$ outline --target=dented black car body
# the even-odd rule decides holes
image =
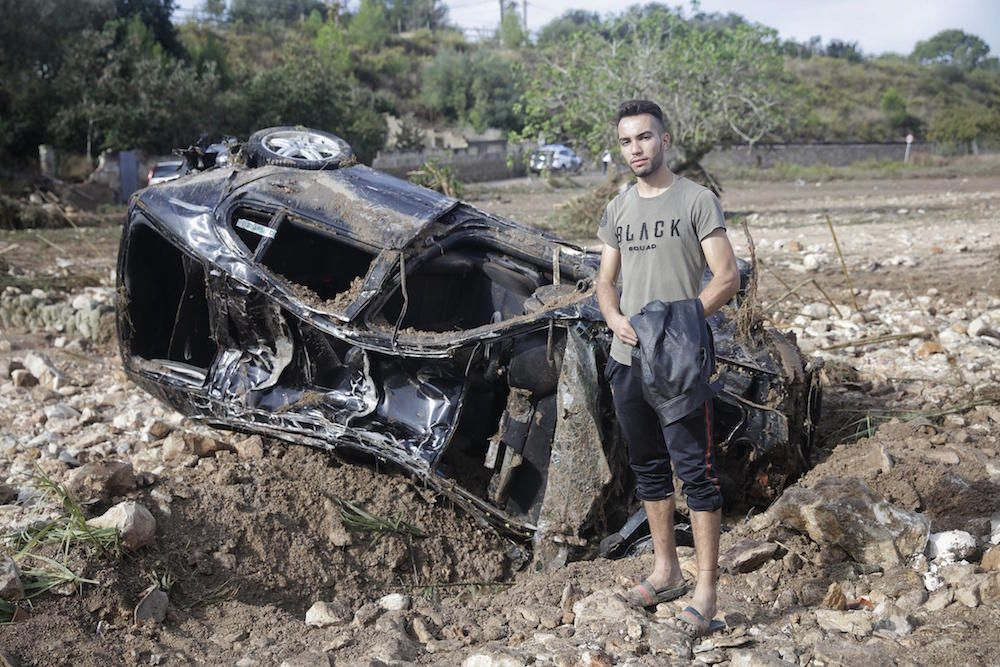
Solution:
[[[513,534],[554,545],[549,558],[564,559],[566,549],[621,524],[633,509],[628,469],[603,372],[611,339],[592,294],[600,255],[363,166],[318,170],[238,165],[202,171],[140,192],[132,201],[122,235],[118,267],[118,333],[125,371],[143,388],[185,414],[208,423],[330,449],[347,448],[397,463],[472,512]],[[775,332],[754,349],[736,343],[730,322],[718,314],[712,320],[725,392],[716,401],[716,430],[721,440],[722,475],[729,498],[766,501],[804,470],[812,433],[810,402],[816,403],[815,386],[794,345]]]

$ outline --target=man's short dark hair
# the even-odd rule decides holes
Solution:
[[[642,99],[624,101],[618,108],[615,120],[616,125],[620,122],[622,118],[646,114],[653,116],[659,123],[661,128],[665,130],[666,126],[662,110],[657,104],[651,101]]]

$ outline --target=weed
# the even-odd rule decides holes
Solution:
[[[374,516],[362,508],[346,500],[334,497],[334,500],[340,508],[342,521],[347,528],[353,530],[386,533],[392,533],[410,537],[426,537],[427,535],[423,530],[399,517],[392,519],[388,519]]]

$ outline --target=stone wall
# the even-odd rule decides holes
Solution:
[[[464,182],[477,182],[519,177],[525,175],[526,169],[522,152],[519,146],[508,146],[505,141],[471,144],[466,148],[448,150],[442,149],[402,152],[381,152],[372,163],[373,167],[401,178],[407,179],[408,172],[418,169],[427,161],[432,159],[443,165],[451,166],[460,180]]]
[[[820,144],[757,144],[750,152],[745,145],[714,149],[704,160],[705,166],[710,169],[722,167],[750,167],[769,168],[781,164],[843,166],[866,161],[881,162],[902,161],[905,154],[906,143],[842,143]],[[935,144],[922,142],[911,145],[910,156],[934,153]]]
[[[113,302],[114,290],[109,287],[89,287],[79,293],[71,294],[35,289],[27,293],[8,285],[0,295],[0,330],[16,332],[48,332],[74,338],[81,338],[99,345],[110,340],[114,333],[114,309]]]

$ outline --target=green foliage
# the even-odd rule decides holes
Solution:
[[[408,173],[410,181],[423,187],[435,190],[453,198],[459,198],[463,196],[464,187],[462,183],[457,177],[452,167],[448,165],[440,165],[436,159],[429,159],[418,169]]]
[[[420,29],[424,29],[432,31],[440,30],[448,27],[447,17],[448,10],[441,0],[383,0],[386,20],[391,30],[397,33],[409,32]]]
[[[856,42],[848,42],[841,40],[835,39],[830,41],[825,50],[826,57],[844,59],[850,62],[859,62],[863,60],[863,56]]]
[[[572,141],[584,143],[595,155],[617,140],[612,118],[615,109],[622,100],[641,98],[656,100],[663,107],[675,145],[682,153],[679,169],[692,167],[718,142],[737,137],[753,144],[780,121],[781,102],[784,95],[782,64],[775,32],[746,22],[729,27],[700,26],[661,6],[635,7],[605,26],[604,34],[593,32],[578,33],[565,43],[545,50],[531,74],[522,103],[527,122],[522,137],[544,137],[546,141]]]
[[[986,62],[990,49],[988,44],[978,36],[955,29],[941,31],[927,40],[918,42],[913,51],[911,57],[922,64],[940,64],[953,65],[962,69],[973,69],[982,65]]]
[[[968,105],[964,106],[948,106],[941,109],[934,114],[929,124],[928,133],[932,140],[955,146],[959,145],[963,146],[979,140],[1000,138],[1000,110],[980,105]]]
[[[389,31],[383,4],[378,0],[361,0],[358,11],[352,18],[348,27],[348,39],[351,44],[368,51],[373,51],[384,45],[388,37]]]
[[[395,138],[395,149],[401,151],[417,151],[423,149],[424,145],[424,130],[417,121],[413,114],[408,114],[400,119],[399,129]]]
[[[385,120],[373,109],[373,95],[358,88],[342,73],[327,67],[314,58],[290,57],[287,61],[275,67],[257,72],[245,82],[232,114],[238,119],[236,134],[247,136],[252,130],[277,125],[301,125],[331,132],[347,139],[362,162],[370,162],[384,143],[386,132]]]
[[[423,71],[421,100],[433,118],[468,124],[481,131],[488,127],[515,130],[520,129],[520,119],[513,110],[520,93],[512,59],[499,52],[478,49],[469,53],[448,50],[439,52]]]
[[[504,2],[504,8],[501,22],[499,30],[499,39],[502,46],[509,49],[517,49],[524,45],[527,41],[527,37],[523,29],[521,18],[518,13],[516,3],[512,2]]]
[[[545,25],[539,32],[536,42],[539,47],[548,47],[568,40],[577,33],[591,31],[600,31],[602,24],[599,13],[581,10],[571,9]]]
[[[273,22],[280,22],[287,23],[304,20],[313,10],[322,12],[325,8],[321,0],[231,0],[229,11],[230,20],[251,25]]]
[[[329,68],[346,75],[350,68],[350,50],[347,43],[347,36],[341,25],[328,18],[318,29],[313,40],[313,47],[321,61]]]
[[[116,17],[123,20],[123,26],[136,22],[144,26],[153,40],[169,53],[177,57],[182,56],[184,52],[178,39],[177,31],[170,18],[174,9],[174,0],[114,0]]]

